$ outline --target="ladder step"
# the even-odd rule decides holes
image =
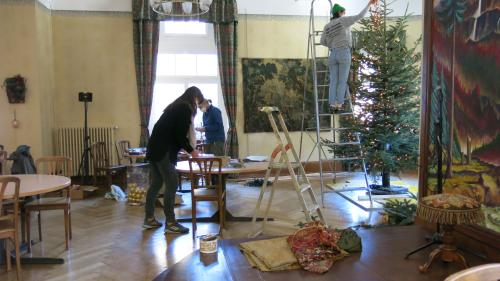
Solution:
[[[308,183],[304,183],[300,185],[300,192],[302,193],[310,189],[311,189],[311,185]]]
[[[327,70],[318,70],[315,72],[320,73],[326,73],[329,71]]]
[[[316,85],[319,87],[327,87],[330,85],[326,84],[321,84],[323,85]]]
[[[318,102],[323,102],[328,101],[328,99],[318,99]]]
[[[308,209],[309,214],[310,214],[319,210],[320,208],[321,207],[317,204],[314,204],[313,206]]]
[[[314,31],[315,34],[319,34],[323,33],[323,30],[318,30]]]
[[[330,160],[337,161],[349,161],[356,160],[360,160],[363,158],[357,157],[335,157]]]
[[[344,146],[355,145],[359,145],[362,143],[358,142],[347,142],[343,143],[327,143],[322,145],[327,146],[333,146],[331,147],[338,146]]]

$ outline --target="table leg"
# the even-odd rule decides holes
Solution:
[[[225,212],[225,220],[228,221],[244,222],[248,222],[252,221],[253,217],[241,216],[235,216],[230,213],[230,212],[226,207]],[[197,222],[218,222],[219,220],[219,211],[216,211],[212,216],[208,217],[198,217],[196,218]],[[226,176],[227,175],[223,174],[222,179],[222,187],[225,191],[226,189]],[[180,218],[176,220],[179,222],[191,222],[192,218],[190,217],[188,218]],[[263,219],[262,217],[258,217],[256,221],[262,221]],[[274,218],[268,218],[267,221],[274,221]],[[227,206],[227,202],[223,205]],[[227,194],[226,197],[227,199]]]
[[[40,257],[27,257],[21,256],[21,264],[64,264],[64,259],[62,258]],[[27,252],[27,247],[28,247],[27,243],[23,243],[20,247],[20,252],[23,253]],[[6,264],[5,255],[2,255],[4,254],[0,255],[0,264]],[[15,256],[16,258],[15,252],[13,249],[10,254],[10,258],[15,262]],[[4,253],[4,247],[3,243],[0,243],[0,253]]]

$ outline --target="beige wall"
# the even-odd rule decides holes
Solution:
[[[4,144],[9,153],[20,144],[30,144],[34,158],[54,153],[53,133],[55,128],[72,126],[79,127],[83,126],[83,103],[78,102],[77,96],[79,91],[89,91],[94,93],[94,101],[89,106],[89,126],[116,126],[117,138],[131,139],[133,145],[137,145],[139,137],[139,118],[132,41],[132,22],[130,13],[99,13],[50,11],[36,1],[15,3],[15,2],[0,2],[0,38],[9,38],[9,40],[0,40],[0,53],[1,57],[0,78],[8,77],[19,73],[27,79],[28,90],[26,104],[9,105],[3,89],[0,101],[0,144]],[[15,109],[21,126],[14,130],[10,124]]]
[[[0,89],[0,144],[4,144],[9,152],[21,144],[27,144],[31,146],[33,155],[40,155],[44,153],[42,127],[41,101],[44,97],[45,85],[41,85],[40,81],[39,64],[40,46],[38,40],[40,39],[37,35],[38,25],[42,23],[45,16],[38,12],[33,4],[23,2],[19,3],[8,2],[0,4],[0,56],[0,77],[3,84],[4,78],[19,74],[26,78],[27,84],[26,102],[22,104],[9,104],[4,89]],[[11,125],[14,109],[21,126],[15,130]]]
[[[78,93],[84,91],[93,92],[93,102],[89,104],[89,126],[117,126],[117,138],[129,139],[133,145],[138,145],[140,127],[133,52],[132,25],[132,19],[130,13],[97,13],[75,12],[53,12],[52,20],[53,24],[53,48],[55,56],[55,74],[56,96],[54,106],[56,114],[55,121],[55,127],[83,127],[84,104],[78,101]]]
[[[1,58],[0,79],[20,73],[28,79],[27,103],[22,105],[9,105],[3,90],[0,99],[0,144],[5,144],[10,152],[19,144],[26,143],[31,145],[35,156],[53,152],[52,133],[55,127],[83,126],[83,104],[76,99],[79,91],[89,91],[94,93],[94,100],[89,106],[89,126],[117,126],[117,137],[131,140],[133,145],[137,145],[139,137],[139,117],[132,42],[132,21],[130,13],[71,12],[52,11],[52,13],[36,4],[5,4],[0,2],[0,38],[9,38],[9,40],[0,40],[0,52]],[[308,24],[308,17],[261,16],[241,15],[238,27],[239,57],[262,58],[306,58]],[[243,134],[243,107],[241,65],[238,64],[238,102],[237,123],[240,146],[240,157],[250,154],[269,155],[274,145],[272,135],[265,133]],[[415,17],[410,23],[410,36],[418,37],[421,33],[421,20]],[[13,129],[10,125],[14,108],[22,125],[19,129]],[[295,132],[292,137],[298,146],[300,134]],[[312,143],[310,141],[303,155],[310,151]],[[318,20],[318,26],[322,26],[327,20]]]

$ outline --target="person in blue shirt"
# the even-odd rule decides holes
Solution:
[[[199,104],[199,108],[203,113],[203,127],[196,128],[197,131],[205,133],[206,143],[205,149],[205,153],[213,154],[216,156],[223,156],[224,154],[225,133],[223,124],[222,115],[220,109],[212,105],[209,100],[204,100]]]

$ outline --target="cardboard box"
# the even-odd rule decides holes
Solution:
[[[84,186],[74,185],[71,189],[71,199],[74,200],[81,200],[87,198],[93,193],[98,190],[98,188],[93,186]]]

